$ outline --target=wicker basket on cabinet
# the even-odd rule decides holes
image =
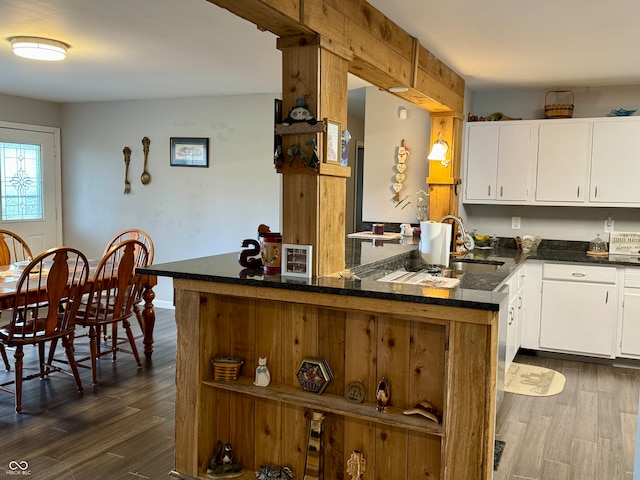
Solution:
[[[549,119],[566,118],[571,118],[573,114],[574,104],[574,95],[572,90],[548,90],[545,96],[545,118]],[[571,98],[571,103],[558,103],[548,104],[549,94],[555,94],[556,101],[560,94],[564,94],[565,93],[570,94]]]

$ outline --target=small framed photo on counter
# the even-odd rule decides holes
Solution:
[[[170,137],[170,166],[200,167],[208,168],[209,164],[208,152],[209,148],[209,138],[188,138]]]
[[[282,251],[281,275],[286,276],[301,277],[310,278],[312,275],[312,246],[310,245],[282,244]]]
[[[324,147],[324,162],[327,163],[339,164],[341,155],[341,123],[328,119],[325,119],[326,127]]]

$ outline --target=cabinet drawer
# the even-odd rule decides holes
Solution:
[[[640,268],[626,268],[624,278],[624,286],[630,288],[640,288]]]
[[[612,267],[566,264],[544,264],[543,269],[543,280],[563,280],[581,282],[612,284],[616,284],[616,268]]]

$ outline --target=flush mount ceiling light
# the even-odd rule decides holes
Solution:
[[[50,61],[58,61],[63,60],[66,56],[68,45],[62,42],[56,40],[37,37],[24,37],[13,37],[9,39],[11,43],[14,54],[25,58],[37,60]]]

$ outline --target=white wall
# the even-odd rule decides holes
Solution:
[[[400,192],[400,198],[415,194],[418,190],[427,190],[426,179],[428,175],[428,163],[427,159],[431,120],[428,112],[389,93],[380,91],[377,87],[366,87],[365,119],[365,144],[363,190],[363,221],[370,222],[417,223],[415,211],[411,208],[395,208],[396,203],[393,199],[395,193],[392,187],[397,172],[394,166],[397,162],[396,157],[397,149],[403,138],[410,154],[406,162],[404,187]],[[398,116],[398,110],[401,106],[407,109],[407,120],[401,120]]]
[[[15,123],[20,123],[41,126],[56,127],[60,127],[62,123],[62,108],[60,104],[56,103],[2,94],[0,92],[0,120]]]
[[[469,229],[477,229],[479,233],[495,234],[504,237],[526,234],[536,234],[548,239],[590,241],[599,233],[603,239],[608,240],[608,234],[604,234],[604,221],[610,216],[615,221],[615,231],[640,231],[640,209],[626,208],[502,206],[496,205],[460,205],[460,214]],[[470,112],[476,115],[486,116],[495,112],[500,112],[511,117],[521,117],[525,119],[544,119],[545,90],[526,90],[495,90],[466,92],[465,115]],[[635,86],[574,88],[574,118],[604,117],[613,109],[621,108],[632,109],[640,109],[640,85]],[[511,216],[521,216],[521,230],[511,230]]]
[[[150,234],[155,244],[155,263],[159,263],[238,251],[244,238],[256,238],[258,224],[265,223],[278,232],[281,212],[280,178],[273,166],[273,107],[275,95],[261,95],[71,104],[63,105],[62,146],[64,234],[65,243],[78,247],[91,257],[97,258],[113,233],[128,227],[141,228]],[[170,137],[210,137],[209,168],[171,167],[169,163]],[[171,279],[161,278],[156,290],[156,306],[170,306],[173,296]],[[145,186],[140,183],[143,161],[141,140],[145,135],[151,140],[148,164],[152,182]],[[122,150],[126,145],[132,149],[129,178],[132,184],[131,193],[124,195],[124,163]]]
[[[356,229],[356,215],[357,173],[359,167],[357,159],[357,146],[358,142],[364,142],[364,119],[353,115],[349,111],[347,128],[351,136],[349,147],[349,165],[351,168],[351,175],[346,182],[346,202],[347,210],[345,213],[345,229],[346,233],[353,233]]]
[[[547,90],[533,89],[515,89],[511,90],[495,90],[477,91],[473,93],[473,100],[468,111],[474,115],[487,116],[495,112],[501,112],[510,117],[517,117],[525,119],[544,119],[544,112],[545,98]],[[570,88],[574,93],[574,105],[573,118],[602,117],[607,116],[612,109],[622,108],[629,109],[640,109],[640,84],[630,86],[602,87],[582,87]],[[555,103],[553,93],[548,96],[549,103]],[[560,97],[562,104],[568,97]]]

